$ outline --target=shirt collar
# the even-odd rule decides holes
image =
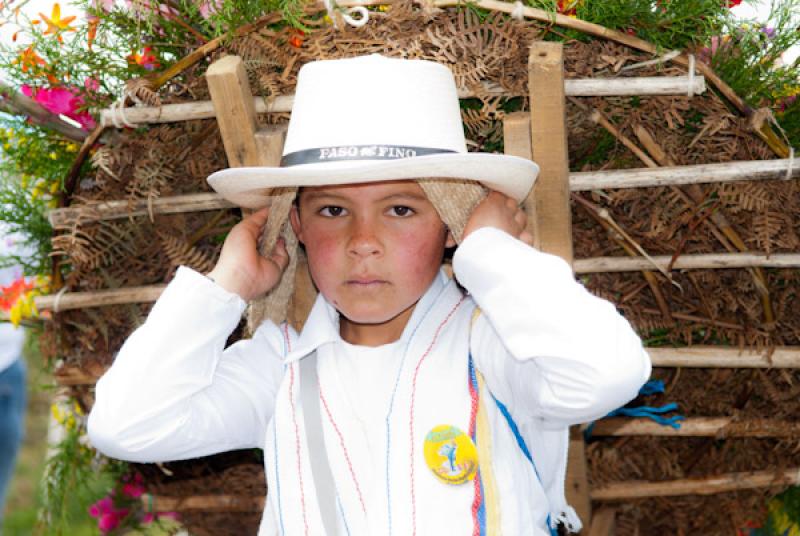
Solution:
[[[339,312],[319,293],[296,344],[286,355],[284,362],[288,364],[309,354],[324,344],[341,341],[339,330]],[[407,324],[401,336],[401,341],[407,342],[433,306],[440,302],[443,297],[452,295],[452,299],[460,299],[460,292],[454,282],[441,269],[427,290],[417,303]]]

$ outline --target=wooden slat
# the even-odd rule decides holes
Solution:
[[[38,310],[50,310],[59,311],[82,308],[135,303],[148,303],[156,301],[163,291],[166,285],[155,285],[151,286],[132,287],[88,292],[80,292],[68,293],[34,297],[34,303]]]
[[[184,512],[193,510],[207,512],[262,512],[265,504],[265,497],[261,496],[229,495],[200,495],[183,497],[161,496],[142,494],[141,499],[143,507],[146,512]]]
[[[571,264],[573,260],[567,134],[565,108],[563,47],[561,43],[537,41],[531,44],[528,67],[529,71],[531,151],[533,159],[540,167],[540,174],[525,204],[532,206],[537,247],[542,251],[560,256]],[[567,500],[575,509],[582,521],[588,526],[591,519],[591,503],[589,494],[588,473],[583,436],[577,427],[573,427],[569,443],[567,476],[565,485]]]
[[[737,348],[714,346],[693,346],[680,348],[647,348],[653,366],[660,367],[722,368],[800,368],[800,346],[789,346],[773,348],[771,353],[767,351],[755,351]]]
[[[48,214],[49,221],[54,229],[66,229],[78,224],[148,215],[206,211],[230,208],[236,206],[215,193],[198,193],[192,194],[165,197],[151,200],[143,200],[132,202],[125,200],[113,200],[51,210]]]
[[[693,417],[680,421],[680,428],[676,429],[669,426],[662,425],[650,419],[642,418],[636,418],[615,417],[600,420],[593,425],[591,436],[653,436],[676,437],[717,437],[796,438],[800,437],[800,422],[783,421],[768,419],[751,419],[741,420],[730,417]]]
[[[599,78],[571,79],[565,81],[565,95],[578,97],[601,96],[651,96],[686,95],[689,88],[689,76],[659,76],[654,77]],[[125,109],[125,118],[132,123],[163,123],[213,118],[215,113],[212,101],[195,101],[186,103],[168,104],[157,107],[134,107]],[[294,102],[294,95],[283,95],[268,100],[262,97],[253,97],[254,108],[257,114],[270,113],[291,112]],[[114,126],[114,117],[120,113],[112,109],[101,110],[101,123],[105,126]],[[695,94],[702,94],[706,89],[705,79],[701,76],[695,76],[692,85]],[[510,97],[516,96],[498,87],[488,87],[481,95],[489,94]],[[464,99],[474,98],[477,94],[465,88],[458,90],[459,98]]]
[[[240,57],[231,55],[221,58],[210,65],[205,74],[228,161],[229,167],[255,166],[262,165],[262,159],[256,144],[255,137],[257,126],[255,108],[243,62]]]
[[[730,182],[750,180],[762,180],[785,179],[791,163],[790,159],[776,159],[770,160],[738,161],[713,164],[707,164],[653,168],[642,168],[571,173],[570,186],[571,191],[584,191],[614,188],[630,188],[708,183]],[[790,178],[800,178],[800,166],[792,165]]]
[[[713,269],[722,269],[756,267],[775,268],[791,268],[800,267],[800,253],[784,253],[767,255],[762,253],[715,253],[713,254],[692,254],[679,256],[672,265],[672,270]],[[648,259],[643,257],[600,257],[584,259],[578,259],[574,261],[574,271],[579,274],[623,272],[649,270],[666,270],[672,261],[672,256],[666,255],[652,256]]]
[[[616,511],[614,508],[606,507],[600,507],[594,514],[589,532],[589,536],[614,536],[615,532]]]
[[[800,484],[800,468],[793,468],[781,471],[759,471],[730,473],[709,477],[656,482],[646,481],[635,481],[617,482],[594,488],[591,492],[591,500],[602,501],[616,501],[642,498],[690,495],[710,495],[732,491],[776,487],[783,487]]]
[[[540,167],[540,173],[529,199],[535,206],[536,227],[539,237],[539,246],[541,250],[561,257],[571,264],[573,259],[571,228],[570,196],[564,87],[563,44],[549,42],[534,42],[531,46],[529,60],[529,87],[531,94],[531,111],[530,115],[532,158]]]

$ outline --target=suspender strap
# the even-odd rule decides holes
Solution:
[[[299,381],[299,388],[311,470],[318,503],[326,536],[337,536],[336,498],[335,485],[328,458],[324,440],[320,402],[319,381],[317,367],[317,353],[313,352],[299,361],[300,376]]]

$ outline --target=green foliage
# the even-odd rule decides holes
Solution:
[[[52,230],[45,215],[47,201],[41,198],[35,199],[30,194],[16,179],[0,171],[0,218],[10,233],[19,235],[21,239],[20,249],[31,254],[22,256],[12,256],[0,259],[0,266],[15,265],[22,266],[24,273],[29,275],[40,274],[48,274],[50,269],[49,254],[51,250],[50,241]]]
[[[100,496],[122,469],[117,467],[120,462],[109,462],[104,472],[108,476],[99,480],[94,462],[94,451],[85,444],[84,418],[78,413],[70,409],[65,413],[55,405],[53,411],[55,418],[60,421],[65,434],[62,440],[55,446],[54,451],[46,463],[44,482],[43,504],[38,523],[46,534],[57,536],[70,534],[70,527],[76,521],[73,516],[79,515],[88,517],[87,509],[90,504]],[[75,502],[81,505],[76,514]]]
[[[798,97],[800,93],[800,59],[789,65],[781,65],[780,56],[791,47],[800,44],[800,0],[779,0],[772,4],[769,18],[766,23],[740,23],[728,25],[725,37],[711,39],[705,52],[710,55],[711,65],[718,75],[730,85],[736,93],[753,107],[769,107],[774,111],[792,146],[800,146],[800,104]]]
[[[30,252],[31,256],[22,258],[16,257],[10,260],[15,264],[21,264],[26,274],[49,274],[52,230],[46,217],[46,211],[55,205],[55,197],[62,188],[62,182],[71,166],[79,147],[76,143],[64,140],[52,133],[26,122],[23,118],[0,115],[0,147],[2,154],[0,161],[0,219],[5,222],[9,231],[22,236],[23,249]]]
[[[682,49],[705,43],[712,36],[720,34],[727,21],[731,19],[730,11],[723,0],[582,0],[576,4],[576,17],[613,29],[630,33],[651,42],[664,49]]]

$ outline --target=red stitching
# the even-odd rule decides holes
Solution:
[[[415,404],[416,384],[419,370],[422,364],[434,345],[443,327],[447,323],[458,308],[464,301],[467,298],[463,295],[460,301],[455,305],[435,331],[433,338],[429,346],[419,360],[415,368],[412,385],[409,430],[409,434],[411,446],[410,452],[411,462],[411,489],[412,511],[412,534],[416,536],[416,503],[415,490],[414,447],[415,443],[414,434],[414,412]]]
[[[284,329],[284,336],[286,341],[287,347],[287,351],[290,352],[292,351],[291,345],[290,334],[288,328],[289,327],[288,323],[284,323],[283,327]]]
[[[326,400],[323,394],[321,384],[319,385],[320,392],[320,397],[328,417],[339,438],[340,445],[344,453],[351,477],[355,485],[362,508],[362,511],[366,514],[365,504],[360,487],[358,482],[346,447],[344,441],[343,436],[331,414]]]
[[[294,363],[290,365],[290,376],[289,395],[295,432],[296,448],[297,466],[299,477],[301,504],[305,531],[305,535],[307,536],[309,532],[304,493],[303,479],[301,461],[299,428],[296,416],[296,412],[293,395],[294,375]],[[288,345],[288,329],[286,332]]]
[[[471,410],[469,428],[469,437],[475,437],[477,443],[476,430],[476,419],[478,410],[479,400],[478,386],[473,385],[471,374],[468,374],[468,378],[471,403]],[[474,497],[471,510],[473,521],[473,536],[480,536],[480,524],[478,518],[478,513],[482,500],[482,496],[480,486],[480,479],[478,473],[473,480],[474,486]]]

